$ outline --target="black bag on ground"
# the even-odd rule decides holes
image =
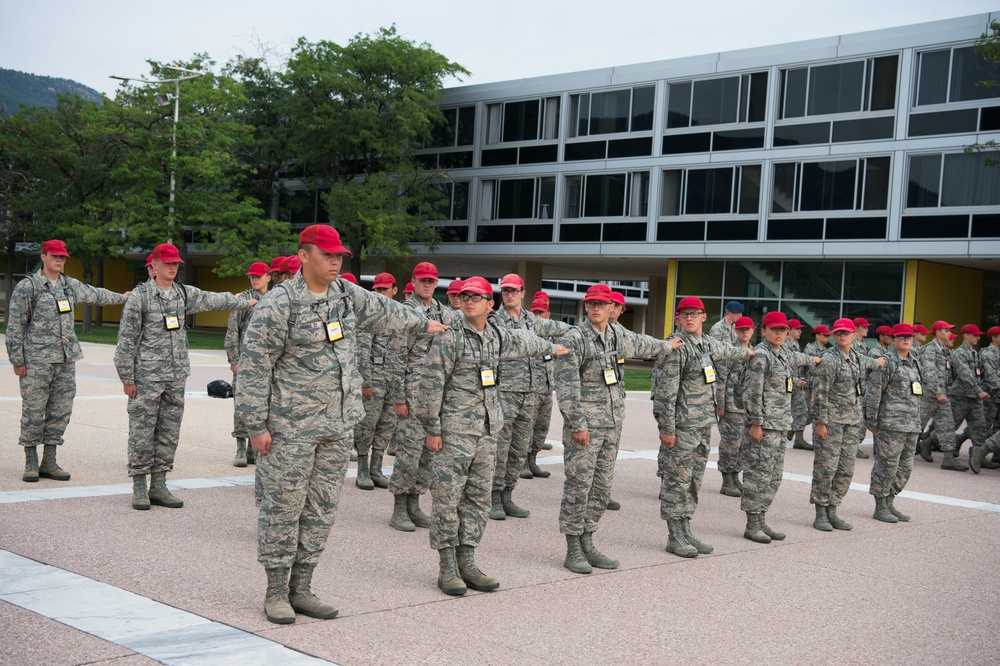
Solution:
[[[235,395],[231,384],[223,380],[216,380],[211,382],[207,386],[207,392],[210,397],[223,398],[231,398]]]

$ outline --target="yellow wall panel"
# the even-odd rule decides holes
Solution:
[[[979,323],[982,311],[983,285],[983,271],[925,261],[908,261],[907,266],[907,298],[909,295],[910,265],[916,263],[912,321],[919,321],[929,328],[934,321],[944,320],[959,327],[968,323]],[[908,313],[908,305],[904,302],[904,308]]]

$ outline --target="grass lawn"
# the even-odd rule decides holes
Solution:
[[[193,349],[207,349],[220,350],[224,349],[224,333],[197,331],[188,330],[187,337],[189,347]],[[78,323],[76,327],[77,338],[82,342],[109,344],[116,344],[119,327],[113,326],[93,326],[91,335],[85,335],[81,333],[82,326]],[[6,333],[5,326],[0,322],[0,333]]]
[[[651,388],[651,368],[629,367],[625,371],[625,389],[628,391],[649,391]]]

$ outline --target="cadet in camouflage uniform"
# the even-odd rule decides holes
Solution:
[[[393,411],[394,397],[390,395],[388,368],[386,359],[392,335],[381,333],[359,332],[358,337],[360,350],[359,363],[363,380],[362,393],[364,400],[365,416],[355,430],[355,445],[358,455],[356,487],[366,490],[388,487],[388,480],[381,472],[383,456],[395,432],[398,419]],[[391,273],[384,272],[376,275],[372,291],[393,300],[398,290],[395,279]]]
[[[559,518],[560,532],[566,535],[567,551],[564,566],[576,573],[590,573],[593,566],[612,569],[619,566],[618,561],[602,554],[593,545],[592,535],[608,504],[621,432],[625,395],[618,358],[649,357],[668,353],[683,343],[676,339],[664,341],[609,325],[612,291],[607,285],[599,284],[589,288],[584,299],[587,319],[571,329],[560,341],[571,353],[556,359],[557,396],[564,421],[563,432],[565,480]]]
[[[981,368],[984,388],[990,396],[989,400],[984,403],[984,419],[989,437],[1000,428],[1000,325],[989,328],[987,334],[990,338],[990,344],[979,351],[979,364]]]
[[[151,253],[156,276],[133,289],[123,309],[114,357],[115,366],[129,401],[128,475],[133,479],[132,508],[147,511],[151,504],[180,509],[184,503],[166,488],[166,473],[172,470],[183,416],[185,383],[190,371],[185,322],[186,315],[215,310],[247,310],[255,303],[228,293],[209,292],[174,282],[181,260],[178,250],[171,244],[160,244]],[[146,475],[152,475],[147,491]]]
[[[40,476],[56,480],[69,480],[71,475],[59,466],[56,458],[58,446],[64,443],[63,435],[69,422],[76,392],[75,362],[84,357],[74,329],[74,311],[77,304],[111,305],[124,303],[128,296],[90,286],[62,274],[66,259],[70,256],[62,240],[47,240],[42,245],[42,268],[19,282],[13,290],[9,300],[9,314],[6,332],[6,345],[8,356],[18,381],[22,400],[21,428],[18,444],[24,448],[25,462],[22,481],[37,482]],[[39,444],[43,445],[43,457],[40,465],[36,451]]]
[[[852,320],[855,326],[856,333],[854,343],[854,348],[860,354],[871,357],[875,357],[873,348],[868,346],[865,341],[871,324],[863,317],[857,317]],[[870,456],[861,446],[866,437],[867,431],[864,425],[861,425],[857,434],[858,438],[858,445],[856,455],[857,458],[866,459]],[[864,387],[867,385],[867,374],[865,374],[862,379]]]
[[[431,471],[432,514],[430,544],[440,557],[438,586],[445,594],[460,595],[466,593],[466,586],[482,591],[498,589],[499,582],[478,569],[473,556],[485,529],[496,461],[497,438],[503,430],[506,419],[497,390],[501,362],[567,351],[536,336],[527,329],[505,329],[487,319],[493,305],[491,284],[475,275],[465,280],[460,293],[464,316],[459,324],[434,340],[424,362],[416,370],[412,414],[425,430],[427,448],[434,452]]]
[[[553,396],[555,385],[554,362],[546,362],[545,366],[546,372],[546,384],[533,429],[531,445],[525,467],[520,474],[521,479],[540,478],[547,478],[551,477],[551,472],[541,469],[537,464],[537,455],[542,450],[552,450],[552,445],[546,442],[551,423]],[[549,296],[543,291],[538,291],[534,296],[530,310],[536,317],[543,319],[551,319],[549,308]],[[549,341],[558,341],[558,337]]]
[[[966,421],[966,431],[956,439],[955,457],[959,455],[961,444],[965,438],[970,438],[974,446],[982,447],[987,437],[984,416],[983,401],[992,397],[983,388],[982,370],[979,366],[979,358],[977,346],[983,333],[976,324],[968,324],[962,327],[963,344],[952,352],[952,361],[954,380],[949,389],[949,398],[952,407],[953,419],[956,426]]]
[[[741,509],[747,514],[747,525],[743,537],[759,543],[785,539],[785,534],[773,530],[766,524],[766,514],[781,483],[785,450],[783,436],[791,426],[791,401],[794,388],[795,367],[817,363],[819,359],[797,352],[786,352],[782,344],[788,331],[788,323],[784,313],[773,311],[765,315],[762,322],[764,341],[754,348],[755,356],[749,361],[744,384],[741,390],[749,425],[749,440],[744,450],[744,488],[741,500]]]
[[[395,501],[389,524],[395,529],[412,533],[417,527],[430,528],[430,519],[419,507],[419,496],[428,490],[431,452],[425,445],[425,434],[419,423],[409,417],[409,406],[417,396],[414,375],[416,368],[423,363],[433,339],[431,335],[415,332],[406,335],[394,336],[386,357],[389,364],[389,390],[395,414],[399,417],[396,433],[396,451],[393,472],[389,480],[389,489]],[[402,304],[427,318],[450,326],[461,321],[461,314],[434,299],[434,291],[438,283],[438,269],[430,262],[420,262],[413,268],[413,296]]]
[[[813,369],[809,367],[799,368],[796,390],[793,394],[793,429],[795,433],[793,448],[805,450],[814,450],[814,444],[805,440],[803,432],[805,427],[813,423],[814,415],[812,410],[811,389],[811,378]],[[823,324],[816,326],[813,331],[814,341],[807,343],[803,353],[809,356],[820,356],[829,349],[830,330]],[[800,392],[802,396],[797,404],[795,401]],[[795,411],[800,407],[801,411]]]
[[[236,397],[236,408],[257,454],[264,492],[258,523],[258,558],[268,576],[265,610],[268,621],[285,625],[295,621],[295,612],[322,619],[334,618],[338,610],[311,593],[311,575],[322,553],[335,516],[353,442],[354,428],[363,416],[360,373],[357,366],[357,331],[362,330],[399,333],[423,331],[436,332],[445,328],[396,303],[337,278],[346,251],[335,229],[326,225],[312,225],[300,234],[299,256],[303,265],[300,273],[268,294],[257,306],[246,333],[238,371],[244,385]]]
[[[713,325],[710,330],[709,335],[715,339],[729,344],[733,346],[740,346],[735,326],[735,322],[741,317],[745,309],[743,305],[737,301],[728,301],[724,307],[725,312],[723,319]]]
[[[461,302],[459,298],[464,281],[460,279],[454,279],[449,285],[446,292],[449,302],[450,307],[454,310],[459,311],[461,310]]]
[[[230,312],[224,342],[224,346],[233,376],[233,392],[237,392],[237,372],[243,337],[250,319],[251,310],[238,310]],[[268,265],[261,262],[255,262],[249,268],[247,274],[252,286],[238,296],[247,300],[258,300],[269,290],[270,274]],[[247,447],[247,436],[234,410],[234,428],[232,436],[237,440],[237,451],[232,465],[242,468],[255,462],[253,451]]]
[[[720,436],[718,468],[723,478],[723,483],[719,493],[733,497],[741,497],[743,486],[739,476],[743,468],[742,451],[746,444],[748,427],[742,400],[737,400],[736,392],[740,384],[739,380],[746,367],[746,360],[722,361],[716,365],[719,379],[716,385],[716,402],[719,409],[719,418],[718,427]],[[740,346],[748,351],[754,331],[754,322],[748,317],[740,317],[734,324]]]
[[[663,472],[659,496],[661,518],[668,523],[669,536],[666,551],[682,557],[692,557],[713,552],[713,546],[693,536],[690,525],[698,503],[698,496],[711,447],[712,427],[718,424],[718,411],[722,408],[716,396],[717,363],[723,361],[744,361],[754,355],[754,351],[722,342],[703,334],[703,324],[707,317],[704,305],[700,298],[688,296],[680,300],[675,313],[680,328],[673,338],[683,342],[683,346],[673,353],[659,356],[654,367],[651,397],[661,443],[658,454],[658,466]]]
[[[948,344],[953,325],[941,320],[934,322],[931,328],[934,339],[922,348],[919,361],[923,380],[923,391],[921,406],[921,433],[925,429],[930,419],[934,420],[934,433],[928,436],[919,438],[918,445],[921,457],[928,462],[933,462],[931,449],[934,442],[938,443],[943,454],[941,469],[964,471],[969,469],[956,458],[955,425],[948,395],[953,376],[951,353]]]
[[[527,461],[535,424],[543,397],[549,389],[546,366],[552,359],[551,354],[544,354],[548,358],[502,360],[499,365],[498,385],[504,414],[504,424],[496,443],[496,470],[493,482],[490,519],[503,520],[508,516],[526,519],[531,512],[522,508],[513,501],[512,494],[522,469]],[[524,282],[520,276],[512,273],[504,276],[500,283],[502,307],[490,315],[490,321],[498,327],[510,330],[527,330],[542,338],[564,335],[570,327],[563,322],[538,318],[522,308]]]
[[[804,438],[804,428],[811,424],[810,409],[809,375],[811,371],[811,367],[801,367],[796,370],[794,390],[792,397],[792,413],[793,419],[791,433],[789,438],[793,440],[793,448],[810,451],[814,450],[814,446]],[[788,351],[799,352],[803,327],[800,321],[796,319],[789,319],[789,334],[785,341],[785,346]],[[812,356],[819,356],[819,353],[813,353]]]
[[[810,503],[814,504],[816,515],[813,526],[821,531],[850,530],[854,527],[837,516],[837,510],[850,487],[855,467],[858,428],[863,422],[861,404],[865,373],[886,364],[884,359],[876,360],[860,354],[853,347],[855,328],[851,319],[843,318],[834,322],[833,333],[836,343],[834,347],[819,354],[823,361],[812,371],[812,411],[815,416],[813,476]]]
[[[913,327],[902,323],[893,326],[894,346],[885,355],[885,365],[870,375],[864,401],[864,411],[867,427],[873,432],[875,460],[871,474],[870,493],[874,496],[876,507],[872,518],[887,523],[906,522],[911,518],[894,507],[894,499],[904,488],[912,471],[913,457],[920,426],[921,396],[924,390],[919,364],[909,354],[913,339]]]

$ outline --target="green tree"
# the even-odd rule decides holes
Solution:
[[[444,78],[469,74],[466,70],[425,44],[417,44],[398,36],[394,25],[373,35],[356,35],[345,47],[326,40],[312,43],[300,38],[281,77],[288,89],[288,116],[293,119],[290,145],[299,168],[313,190],[322,191],[328,214],[354,253],[351,271],[360,274],[362,258],[391,265],[409,255],[409,243],[422,243],[434,248],[439,240],[435,231],[426,225],[427,216],[441,204],[440,190],[433,185],[445,178],[444,174],[425,170],[414,156],[415,151],[431,141],[434,126],[444,120],[438,106]]]
[[[982,34],[975,44],[975,52],[988,63],[993,65],[992,72],[996,72],[1000,62],[1000,21],[994,19],[989,26],[989,31]],[[992,152],[1000,149],[1000,144],[995,139],[986,142],[974,144],[965,148],[965,153],[978,152]],[[991,77],[977,83],[978,86],[989,88],[1000,86],[1000,82],[992,74]],[[983,157],[983,162],[993,167],[1000,164],[1000,160],[988,155]]]

